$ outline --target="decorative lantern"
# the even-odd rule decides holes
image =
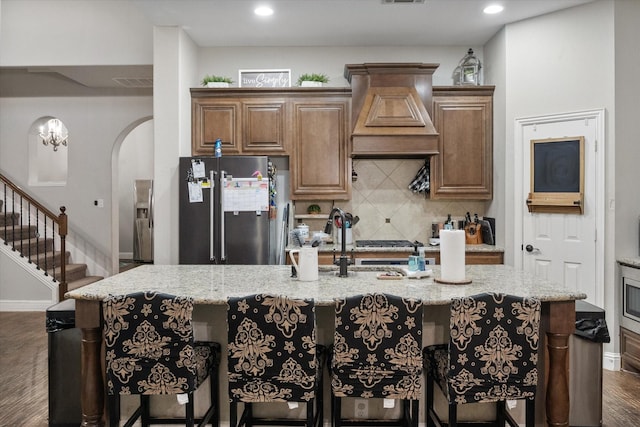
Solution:
[[[453,80],[455,85],[479,85],[480,81],[479,77],[481,66],[480,61],[476,58],[472,49],[470,48],[466,54],[459,63],[453,73]]]

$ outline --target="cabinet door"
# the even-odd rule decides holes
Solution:
[[[197,156],[206,155],[213,156],[216,139],[220,138],[222,142],[222,148],[223,154],[236,154],[240,153],[240,121],[241,105],[239,101],[228,99],[194,99],[192,102],[192,155]]]
[[[290,164],[292,199],[305,200],[349,200],[351,196],[351,167],[348,139],[350,98],[333,98],[297,99],[292,101],[293,118],[292,123],[293,130],[292,135],[293,155]]]
[[[286,104],[283,98],[282,100],[267,100],[257,101],[245,100],[242,104],[243,111],[242,122],[243,135],[242,136],[242,154],[248,154],[265,155],[263,154],[283,155],[287,154],[286,133]]]
[[[444,96],[433,98],[434,124],[440,136],[438,142],[439,154],[431,157],[431,199],[474,199],[487,200],[492,198],[492,96]]]

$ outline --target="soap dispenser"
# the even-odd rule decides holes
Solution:
[[[420,256],[422,255],[418,252],[418,247],[419,243],[416,241],[414,244],[414,249],[413,253],[409,256],[408,265],[408,271],[425,271],[426,267],[424,255]]]

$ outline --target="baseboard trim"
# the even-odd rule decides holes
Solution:
[[[0,300],[0,312],[43,312],[56,303],[55,301],[41,300],[36,301],[26,300]]]
[[[620,353],[604,352],[603,357],[603,368],[612,371],[619,371],[621,368],[621,357]]]

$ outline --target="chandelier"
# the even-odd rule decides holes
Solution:
[[[59,146],[62,145],[67,146],[68,133],[63,128],[62,122],[58,119],[50,119],[47,123],[47,130],[45,133],[45,126],[40,126],[40,130],[39,135],[42,140],[43,145],[52,145],[54,151],[57,151]]]

